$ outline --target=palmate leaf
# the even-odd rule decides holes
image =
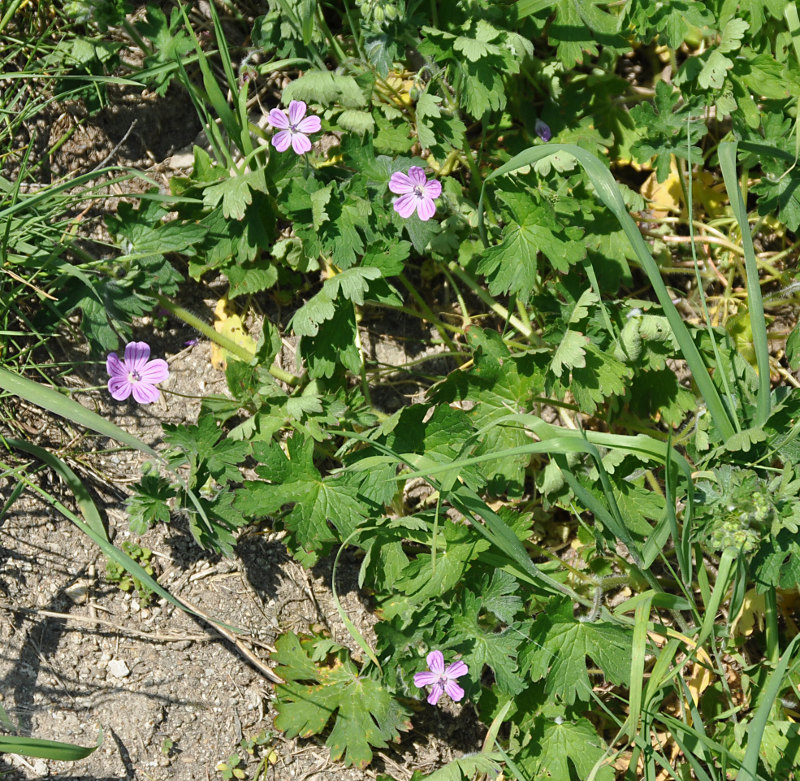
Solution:
[[[270,481],[246,481],[243,490],[237,493],[236,508],[250,518],[260,518],[277,513],[286,505],[295,505],[285,518],[285,525],[294,535],[300,546],[308,553],[313,554],[336,539],[329,522],[333,523],[343,538],[351,533],[366,516],[368,508],[356,494],[356,489],[339,476],[323,479],[313,462],[314,440],[297,434],[287,440],[288,457],[279,444],[271,441],[255,443],[254,454],[262,466],[256,468],[257,475]]]
[[[245,215],[246,208],[253,202],[253,191],[267,193],[267,188],[264,170],[260,168],[240,175],[225,178],[219,183],[206,187],[203,194],[203,200],[205,207],[214,208],[221,200],[223,216],[227,219],[241,220]]]
[[[567,69],[583,62],[585,53],[594,56],[598,54],[598,42],[602,42],[605,46],[618,47],[626,47],[625,39],[617,34],[617,17],[599,9],[597,0],[590,0],[586,2],[574,2],[574,0],[556,0],[556,3],[546,3],[547,13],[551,13],[554,5],[556,14],[555,19],[548,29],[548,38],[551,45],[556,44],[558,57]]]
[[[435,561],[431,553],[419,553],[407,566],[403,575],[395,584],[394,589],[408,595],[410,602],[417,603],[441,597],[462,581],[472,561],[482,552],[488,549],[489,545],[484,539],[476,536],[469,528],[447,520],[438,540]]]
[[[276,642],[276,653],[272,656],[280,663],[275,672],[288,682],[276,686],[276,727],[286,732],[287,737],[308,736],[322,732],[333,718],[334,723],[326,742],[333,760],[343,759],[345,764],[365,768],[373,758],[372,747],[385,748],[390,740],[399,740],[401,732],[411,728],[406,711],[379,682],[361,675],[345,650],[325,639],[298,636],[291,632],[280,637]]]
[[[687,103],[676,109],[682,98],[681,93],[665,82],[661,81],[657,83],[653,105],[645,101],[631,109],[631,116],[642,134],[639,140],[632,144],[631,149],[638,162],[645,162],[655,157],[658,183],[665,181],[669,176],[672,154],[686,159],[689,154],[692,163],[701,161],[701,151],[696,143],[708,132],[705,124],[696,118],[697,108]],[[689,137],[687,146],[687,131]]]
[[[572,721],[560,715],[551,718],[547,711],[545,718],[539,719],[533,734],[534,741],[525,752],[533,754],[533,761],[524,763],[526,768],[530,766],[537,779],[546,779],[550,781],[576,781],[587,778],[595,765],[606,753],[606,746],[589,720],[582,717]],[[598,781],[614,781],[614,768],[605,764],[594,777]],[[552,706],[547,710],[556,712]]]
[[[498,689],[505,694],[512,695],[518,694],[524,688],[524,681],[518,671],[517,658],[518,649],[526,640],[530,623],[512,625],[499,632],[486,628],[480,620],[483,604],[482,598],[470,591],[464,591],[453,618],[452,628],[449,633],[460,640],[454,647],[462,653],[462,658],[469,668],[471,676],[477,681],[485,665],[493,670]],[[476,700],[481,696],[479,690],[470,695]]]
[[[453,760],[432,774],[424,777],[424,781],[462,781],[466,778],[473,778],[478,774],[485,774],[485,777],[492,778],[496,777],[500,774],[502,755],[498,752],[482,752]]]
[[[590,699],[591,686],[587,670],[587,656],[600,667],[608,681],[617,684],[627,684],[629,680],[632,646],[631,635],[620,627],[606,622],[581,622],[573,617],[571,603],[561,599],[551,602],[552,607],[535,619],[530,632],[531,643],[526,646],[520,656],[520,666],[535,681],[544,678],[546,691],[569,704]]]
[[[466,372],[454,372],[438,386],[431,399],[438,404],[468,399],[475,404],[468,414],[476,430],[481,430],[479,442],[473,454],[498,453],[530,442],[530,438],[521,428],[510,425],[492,425],[495,421],[528,408],[529,398],[542,392],[544,385],[542,371],[534,364],[524,359],[513,359],[497,333],[475,329],[470,330],[470,337],[476,348],[473,370]],[[524,471],[531,458],[525,454],[499,458],[481,465],[491,493],[496,494],[506,491],[520,492],[524,483]]]

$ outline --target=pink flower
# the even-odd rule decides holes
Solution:
[[[436,705],[444,691],[454,701],[460,701],[464,695],[464,690],[456,683],[456,679],[468,673],[468,666],[462,661],[453,662],[445,668],[443,655],[440,651],[436,650],[429,653],[426,660],[429,670],[414,675],[414,684],[419,688],[432,685],[427,701],[432,705]]]
[[[268,116],[269,124],[280,131],[273,136],[272,141],[273,146],[280,152],[286,151],[290,145],[296,154],[301,155],[311,150],[311,143],[306,135],[320,131],[322,121],[316,116],[305,116],[307,107],[305,102],[292,100],[289,105],[288,114],[278,109],[272,109]]]
[[[107,358],[106,367],[109,375],[108,388],[113,398],[120,401],[128,398],[132,394],[137,403],[148,404],[158,400],[159,391],[155,384],[166,380],[169,375],[168,365],[164,359],[149,360],[150,348],[146,342],[131,342],[125,348],[124,359],[120,360],[116,353],[110,353]]]
[[[440,182],[434,179],[428,181],[422,168],[417,166],[411,166],[407,175],[401,172],[392,173],[389,183],[389,190],[401,196],[393,201],[394,209],[402,218],[409,218],[415,210],[422,221],[426,221],[435,215],[436,208],[433,200],[440,196],[442,187]]]

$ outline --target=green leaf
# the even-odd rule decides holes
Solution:
[[[598,761],[604,758],[607,752],[606,747],[591,722],[583,717],[573,721],[560,716],[553,718],[543,718],[539,720],[533,735],[535,742],[528,748],[528,752],[535,751],[536,778],[545,779],[552,781],[576,781],[587,778]],[[593,777],[599,781],[614,781],[614,768],[609,764],[604,764]]]
[[[10,753],[25,756],[64,761],[75,761],[86,758],[98,748],[102,740],[102,730],[101,730],[97,745],[92,747],[86,747],[55,741],[27,737],[5,736],[0,736],[0,753]]]
[[[337,119],[337,124],[344,129],[363,136],[367,133],[374,133],[375,121],[371,113],[367,111],[351,109],[347,109],[340,114]]]
[[[147,474],[133,487],[135,493],[129,497],[126,504],[129,516],[129,521],[131,529],[134,533],[142,535],[158,521],[168,523],[170,519],[170,509],[167,503],[169,499],[173,498],[177,495],[171,484],[164,478],[156,474]]]
[[[497,568],[492,574],[491,579],[487,584],[488,578],[484,578],[478,591],[483,609],[491,612],[499,619],[508,625],[512,624],[516,615],[523,607],[522,599],[515,594],[519,587],[519,582],[510,574]]]
[[[482,752],[453,760],[446,765],[430,775],[424,777],[424,781],[460,781],[475,778],[477,774],[485,774],[486,777],[491,778],[498,776],[501,770],[500,762],[503,756],[497,752]]]
[[[582,368],[586,366],[585,348],[589,341],[588,337],[575,331],[568,330],[564,335],[551,361],[550,369],[557,377],[561,377],[564,369]]]
[[[267,188],[264,169],[259,169],[235,176],[229,177],[218,183],[205,188],[203,194],[203,202],[208,208],[213,208],[222,200],[222,215],[227,219],[241,220],[245,215],[246,207],[253,202],[253,191],[267,192]]]
[[[577,3],[572,0],[556,0],[556,3],[547,3],[549,14],[555,5],[556,16],[548,31],[548,37],[551,45],[557,44],[557,54],[559,59],[566,68],[570,69],[584,61],[584,55],[596,56],[598,52],[597,43],[600,33],[609,47],[625,45],[624,39],[617,35],[617,19],[612,15],[598,8],[599,0],[593,0]]]
[[[726,24],[723,30],[721,40],[717,49],[723,53],[734,51],[741,47],[741,40],[748,29],[750,25],[742,19],[730,19]]]
[[[576,620],[573,616],[571,603],[562,602],[536,618],[530,633],[531,644],[525,646],[520,659],[520,667],[529,673],[533,681],[545,679],[546,691],[572,705],[577,700],[586,701],[590,699],[591,685],[587,670],[587,656],[601,668],[607,680],[615,684],[628,684],[633,641],[630,633],[616,625],[601,621],[592,622]]]
[[[690,101],[684,102],[680,91],[675,89],[664,81],[659,81],[656,85],[654,104],[643,102],[631,109],[631,116],[635,121],[641,137],[630,147],[638,162],[644,162],[656,157],[656,170],[658,182],[664,182],[669,176],[672,154],[686,159],[688,154],[692,163],[699,163],[702,159],[702,152],[696,143],[708,132],[705,124],[694,117],[694,108]]]
[[[795,372],[800,366],[800,326],[796,326],[787,339],[785,352],[790,368]]]
[[[276,711],[275,726],[289,737],[319,735],[333,719],[333,726],[326,741],[334,761],[343,758],[344,764],[365,768],[373,758],[372,747],[385,748],[389,741],[400,740],[399,732],[412,728],[406,711],[381,684],[360,674],[345,649],[319,638],[299,637],[291,632],[278,638],[273,658],[280,664],[275,672],[288,682],[276,686]]]
[[[174,464],[189,462],[204,466],[208,470],[208,474],[219,482],[236,482],[242,479],[238,465],[244,462],[248,449],[248,444],[224,438],[224,434],[213,417],[209,416],[200,419],[197,425],[164,424],[164,440],[173,447],[181,451],[179,455],[172,455],[168,458]]]
[[[355,78],[351,76],[336,74],[329,71],[309,70],[301,76],[290,82],[282,92],[282,101],[287,107],[292,100],[302,100],[309,103],[317,103],[327,106],[338,104],[348,108],[360,108],[368,105],[368,100]]]
[[[519,694],[524,687],[524,681],[518,670],[517,655],[520,644],[524,642],[526,630],[530,625],[515,624],[498,632],[484,624],[480,619],[482,599],[471,591],[464,591],[456,612],[453,616],[452,635],[459,640],[451,645],[462,653],[462,658],[469,668],[471,680],[480,680],[484,666],[488,666],[492,669],[499,692],[509,695]],[[479,691],[474,695],[476,699],[480,696]]]
[[[330,477],[323,479],[313,462],[314,440],[297,433],[287,441],[288,456],[276,442],[259,442],[254,445],[254,455],[262,465],[256,469],[257,474],[269,481],[247,481],[236,497],[236,508],[251,518],[263,518],[279,512],[287,505],[294,505],[285,518],[285,526],[292,532],[300,546],[308,552],[319,551],[328,543],[337,539],[328,523],[334,524],[343,539],[353,531],[366,517],[368,509],[356,495],[355,489],[341,477]]]
[[[723,55],[720,49],[714,49],[707,58],[697,78],[698,84],[705,89],[721,89],[724,83],[727,73],[733,66],[733,61]]]
[[[145,443],[96,413],[84,407],[76,401],[53,388],[32,381],[0,366],[0,388],[8,393],[18,396],[34,405],[47,410],[76,424],[87,428],[160,460],[159,454]]]
[[[435,558],[432,554],[420,553],[408,565],[403,577],[395,582],[395,588],[407,595],[416,603],[444,596],[449,591],[462,581],[469,567],[470,562],[489,547],[488,543],[471,532],[468,527],[462,526],[447,520],[443,526],[441,537],[437,541],[437,548]]]
[[[432,397],[434,403],[451,403],[469,399],[474,405],[468,414],[476,430],[480,430],[481,434],[474,455],[504,451],[531,442],[522,428],[511,425],[496,425],[495,421],[528,408],[530,397],[543,392],[544,384],[539,368],[524,359],[514,360],[497,334],[472,329],[469,334],[477,348],[474,356],[475,366],[468,372],[455,372],[439,385]],[[531,456],[515,455],[500,458],[496,461],[488,461],[481,465],[483,475],[488,480],[491,493],[520,492],[525,481],[524,471]]]

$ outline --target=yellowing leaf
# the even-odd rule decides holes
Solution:
[[[699,698],[712,681],[713,676],[711,668],[711,661],[707,653],[702,649],[697,649],[698,658],[702,661],[695,662],[692,675],[686,682],[693,701],[696,706],[699,702]]]
[[[765,595],[757,593],[755,589],[750,589],[745,593],[741,609],[731,625],[731,631],[734,637],[748,637],[753,634],[755,628],[758,627],[759,631],[763,631],[764,624],[765,604]]]
[[[678,173],[673,163],[669,175],[664,182],[658,183],[655,170],[650,175],[641,187],[641,194],[649,203],[649,208],[655,218],[659,219],[681,211],[683,207],[681,187]]]
[[[233,311],[227,298],[222,298],[217,303],[215,309],[215,318],[214,327],[216,331],[252,353],[256,351],[256,344],[246,331],[241,317]],[[225,371],[229,352],[212,342],[211,349],[211,362],[213,367],[220,371]]]

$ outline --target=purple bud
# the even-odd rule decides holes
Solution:
[[[535,132],[544,142],[548,142],[552,138],[552,133],[550,127],[542,120],[537,118],[535,125]]]
[[[197,344],[198,340],[198,339],[194,338],[190,338],[184,342],[184,347],[191,347]]]

